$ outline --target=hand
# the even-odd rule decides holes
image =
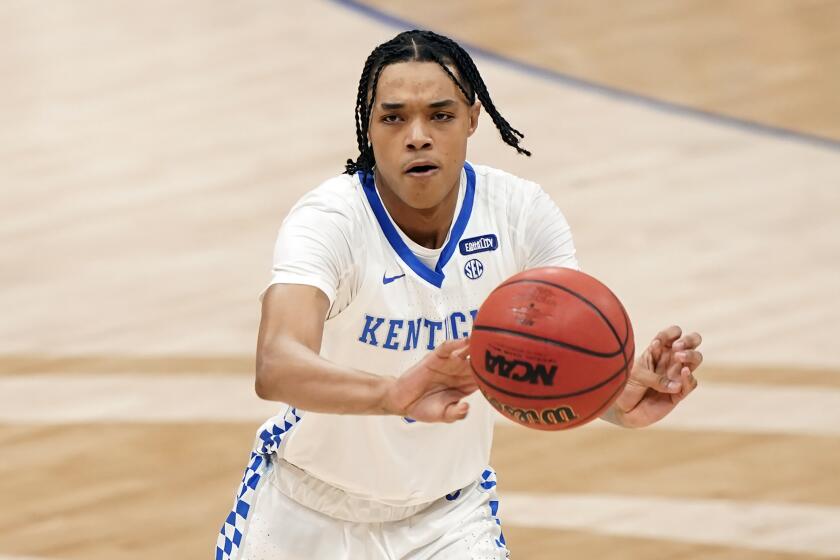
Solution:
[[[444,342],[404,373],[391,384],[385,398],[385,409],[401,416],[408,416],[416,420],[426,422],[445,422],[449,423],[465,418],[470,406],[461,400],[478,389],[468,360],[469,344],[468,338]]]
[[[696,388],[698,383],[693,373],[702,362],[703,358],[702,353],[695,349],[703,342],[701,337],[697,332],[682,336],[682,330],[677,326],[671,326],[659,332],[634,365],[625,388],[610,408],[601,418],[625,427],[644,427],[659,421],[671,412],[681,400],[687,396]]]

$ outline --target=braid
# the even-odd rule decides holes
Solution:
[[[450,39],[427,31],[426,33],[441,43],[448,46],[456,65],[464,75],[464,79],[469,83],[499,131],[505,143],[516,149],[518,153],[530,156],[531,152],[523,148],[519,144],[520,139],[524,138],[524,134],[512,127],[504,117],[497,110],[491,98],[484,82],[470,55],[459,45]],[[451,74],[447,68],[447,73]]]
[[[452,72],[444,61],[436,54],[432,54],[433,60],[437,63],[459,88],[470,105],[473,105],[475,101],[475,96],[473,88],[468,92],[460,81]]]
[[[367,58],[363,69],[359,84],[355,109],[357,143],[360,154],[356,161],[347,159],[345,172],[352,175],[361,170],[370,171],[373,165],[372,154],[367,139],[368,120],[367,115],[370,109],[367,100],[369,79],[371,70],[387,44],[383,44],[375,48]]]
[[[345,168],[345,173],[352,175],[359,171],[370,172],[375,164],[375,158],[367,137],[370,115],[374,102],[376,87],[381,73],[388,64],[396,61],[399,56],[399,51],[393,44],[385,43],[376,48],[367,59],[359,84],[355,113],[358,149],[360,154],[356,161],[348,158]],[[371,79],[371,71],[373,71],[373,76]]]
[[[512,127],[506,119],[499,113],[475,64],[467,52],[453,40],[430,31],[413,30],[401,33],[389,41],[376,47],[367,58],[360,78],[355,109],[356,132],[359,155],[356,160],[347,159],[345,173],[352,175],[359,171],[371,172],[375,164],[375,157],[368,139],[368,131],[378,80],[383,69],[389,64],[406,61],[425,61],[437,63],[454,82],[470,105],[474,104],[477,96],[494,123],[505,143],[516,149],[518,153],[530,156],[531,152],[519,145],[524,134]],[[448,68],[451,63],[457,68],[460,79]]]

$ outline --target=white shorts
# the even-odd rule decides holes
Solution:
[[[489,467],[480,473],[475,482],[433,502],[416,506],[398,508],[360,500],[305,473],[274,455],[251,454],[251,460],[238,490],[234,508],[223,524],[216,546],[215,560],[505,560],[510,558],[502,532],[498,512],[495,473]]]

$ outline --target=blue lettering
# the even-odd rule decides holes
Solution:
[[[404,351],[416,349],[418,346],[422,320],[422,317],[415,320],[408,321],[408,330],[403,348]]]
[[[366,314],[359,341],[366,344],[391,350],[411,351],[421,347],[421,330],[425,339],[422,342],[427,350],[432,350],[444,340],[455,339],[461,339],[469,336],[474,321],[477,315],[477,309],[468,311],[455,311],[438,321],[422,317],[414,319],[394,319],[372,316]],[[385,338],[380,345],[380,333]]]
[[[443,329],[444,322],[440,321],[431,321],[427,319],[423,319],[423,323],[427,328],[429,333],[427,347],[428,350],[432,350],[436,347],[435,338],[435,332]]]
[[[449,323],[451,326],[452,338],[457,339],[462,338],[468,336],[468,332],[459,333],[456,319],[459,319],[460,322],[466,322],[466,317],[463,313],[459,312],[455,312],[451,314]]]
[[[399,331],[404,325],[404,321],[391,319],[389,322],[389,327],[387,336],[385,341],[382,346],[384,348],[395,350],[399,349],[399,344],[395,340]]]
[[[369,315],[365,315],[365,324],[361,335],[358,340],[361,342],[369,344],[373,346],[379,346],[376,338],[375,331],[384,323],[385,318],[373,317]],[[369,335],[370,340],[367,339]]]

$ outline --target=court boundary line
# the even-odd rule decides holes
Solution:
[[[472,54],[526,74],[573,88],[666,113],[673,114],[707,122],[728,128],[737,129],[761,136],[772,137],[810,145],[834,151],[840,151],[840,141],[829,137],[795,130],[697,108],[684,104],[637,93],[616,87],[606,85],[515,59],[459,39],[459,44]],[[418,29],[429,29],[401,17],[386,12],[356,0],[327,0],[332,3],[381,23],[403,30]]]

